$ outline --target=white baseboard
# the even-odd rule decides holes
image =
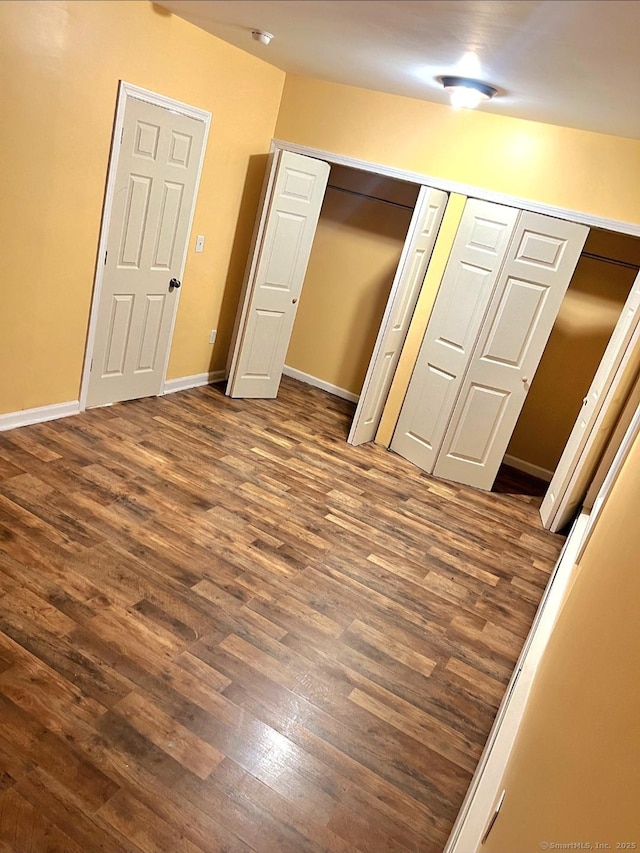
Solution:
[[[551,482],[554,472],[528,462],[509,455],[506,455],[503,460],[504,464],[536,477],[547,482]]]
[[[24,426],[54,420],[80,413],[80,405],[78,400],[68,402],[33,408],[5,414],[0,414],[0,431],[5,431]]]
[[[163,388],[163,394],[167,394],[222,381],[226,378],[226,374],[224,370],[218,370],[216,371],[193,375],[165,381]]]
[[[331,384],[322,380],[291,367],[285,365],[283,369],[283,374],[309,385],[320,388],[335,396],[345,399],[351,402],[358,403],[359,396],[347,390]]]

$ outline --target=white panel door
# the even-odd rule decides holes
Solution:
[[[640,343],[640,274],[634,283],[586,397],[541,506],[540,513],[544,527],[556,533],[569,522],[584,497],[608,438],[635,378],[638,366]]]
[[[364,382],[348,438],[349,444],[358,445],[372,440],[377,430],[395,371],[443,217],[448,197],[446,192],[423,186],[420,190],[398,268]]]
[[[432,472],[450,419],[453,408],[499,274],[519,212],[505,206],[472,199],[467,202],[408,388],[391,444],[391,449],[416,464],[428,473]]]
[[[253,280],[248,284],[226,393],[233,397],[276,398],[305,274],[331,167],[325,162],[283,150],[280,157],[259,245],[257,262],[254,266]]]
[[[106,258],[98,306],[87,399],[87,406],[97,406],[118,401],[160,394],[162,389],[195,198],[206,133],[205,122],[130,96],[126,103],[123,131],[119,145],[112,209],[108,229]]]
[[[516,229],[457,401],[433,472],[436,476],[488,490],[492,487],[565,293],[573,274],[589,230],[586,226],[523,211]]]

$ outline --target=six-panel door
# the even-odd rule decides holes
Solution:
[[[429,473],[433,471],[460,387],[488,307],[519,212],[512,208],[477,200],[469,200],[466,205],[401,411],[390,448]]]
[[[433,472],[436,476],[488,490],[492,487],[562,301],[590,229],[585,226],[523,211],[511,241],[489,310],[454,407],[444,441]]]
[[[238,332],[227,392],[231,397],[276,398],[305,274],[329,175],[330,168],[326,162],[284,151],[278,162],[276,176],[266,216],[266,221],[253,280],[248,283],[242,322]]]
[[[102,289],[98,308],[93,360],[88,389],[87,406],[93,406],[161,393],[178,291],[170,286],[171,278],[180,279],[206,130],[204,122],[131,97],[127,102],[122,139],[114,143],[120,147],[108,236]]]

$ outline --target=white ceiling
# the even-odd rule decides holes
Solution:
[[[479,108],[484,111],[640,139],[640,0],[158,0],[157,4],[226,41],[265,60],[287,72],[446,104],[449,100],[435,78],[443,74],[464,72],[499,88],[499,97]],[[480,70],[459,68],[460,60],[467,51],[476,51]],[[251,29],[263,29],[275,35],[268,47],[251,39]]]

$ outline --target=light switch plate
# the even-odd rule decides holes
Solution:
[[[197,235],[195,247],[195,253],[199,253],[203,252],[205,239],[205,235]]]

